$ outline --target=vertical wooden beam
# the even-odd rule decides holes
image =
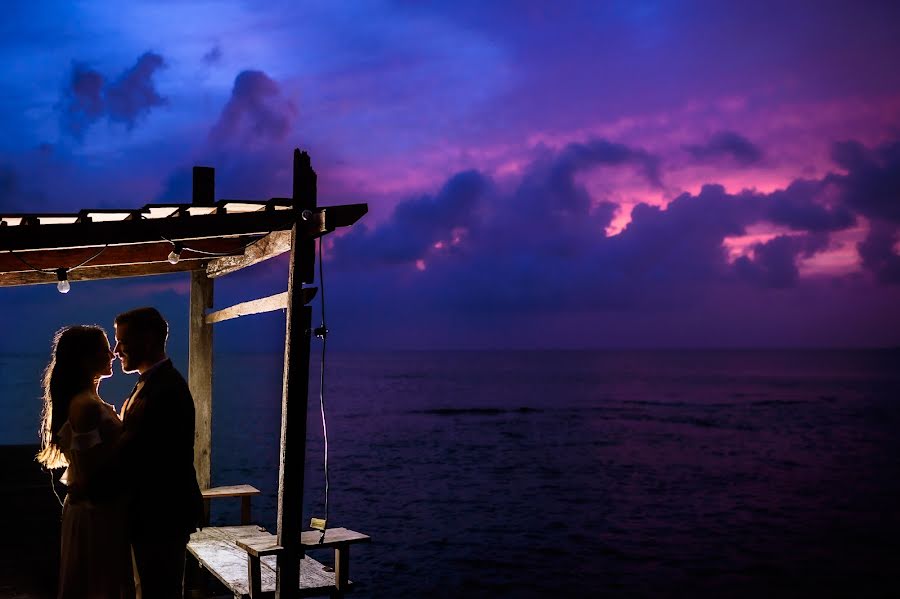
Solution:
[[[214,281],[207,276],[205,270],[191,272],[189,332],[189,357],[188,380],[195,407],[194,463],[200,488],[205,489],[209,488],[211,483],[211,426],[212,404],[213,348],[212,325],[206,323],[205,312],[213,306]],[[193,200],[195,205],[214,205],[214,169],[206,167],[194,167],[193,190]]]
[[[317,176],[311,165],[311,161],[308,153],[295,149],[293,159],[293,201],[295,209],[299,215],[305,210],[311,210],[317,208]],[[300,242],[301,254],[301,279],[303,283],[313,284],[315,274],[315,239],[305,239]]]
[[[288,282],[285,350],[283,384],[279,484],[277,504],[277,543],[284,548],[277,556],[276,599],[285,599],[298,597],[300,561],[304,558],[301,544],[303,495],[308,398],[309,366],[312,308],[304,305],[302,285],[314,272],[315,258],[313,241],[304,238],[304,229],[295,224],[292,229],[290,263]],[[308,154],[294,150],[294,206],[298,216],[303,209],[315,206],[316,177],[311,167]]]
[[[206,323],[205,318],[206,309],[212,308],[214,281],[208,278],[205,271],[191,271],[189,342],[189,357],[188,382],[194,401],[195,415],[194,463],[201,490],[209,488],[211,483],[211,432],[213,353],[212,325]]]
[[[215,205],[215,179],[214,168],[209,167],[195,166],[193,170],[192,205],[197,206],[211,206]]]
[[[343,543],[335,546],[334,555],[334,561],[335,581],[336,593],[332,596],[343,597],[349,586],[349,555],[350,547],[349,543]]]

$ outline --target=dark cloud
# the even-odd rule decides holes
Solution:
[[[466,171],[451,177],[436,195],[410,199],[400,203],[395,207],[391,220],[385,225],[372,231],[360,224],[342,238],[336,246],[336,259],[357,265],[410,263],[426,256],[435,243],[442,242],[450,245],[455,231],[459,229],[468,230],[477,218],[491,185],[488,179],[476,171]]]
[[[220,62],[223,54],[220,46],[217,44],[206,53],[203,56],[203,61],[208,65],[212,65],[216,64]]]
[[[746,280],[766,287],[777,288],[793,287],[799,279],[798,258],[802,256],[807,258],[826,248],[828,244],[828,236],[820,233],[799,236],[785,235],[778,236],[764,243],[758,243],[753,248],[753,257],[742,256],[735,261],[734,268],[738,275]]]
[[[517,187],[503,191],[485,175],[471,170],[451,177],[437,194],[408,199],[380,226],[370,229],[359,226],[335,241],[334,259],[343,269],[353,264],[367,268],[354,271],[379,289],[372,301],[412,308],[404,296],[453,314],[499,315],[514,312],[615,310],[629,313],[687,307],[707,296],[713,288],[737,288],[747,284],[761,291],[797,287],[802,283],[799,263],[829,248],[832,233],[855,225],[862,206],[872,214],[871,204],[857,196],[865,190],[884,189],[891,180],[890,151],[856,152],[856,159],[846,161],[847,173],[816,180],[797,180],[785,189],[769,193],[748,191],[730,195],[721,185],[705,185],[698,194],[683,193],[664,207],[636,204],[626,229],[610,238],[604,233],[618,206],[590,194],[579,182],[579,174],[594,168],[636,168],[650,181],[658,181],[653,155],[601,139],[542,154],[526,168]],[[896,230],[888,227],[874,230],[859,249],[865,265],[883,283],[897,278]],[[752,247],[749,255],[732,262],[724,240],[745,235],[751,225],[781,225],[793,231]],[[459,245],[446,244],[456,231]]]
[[[715,133],[706,143],[697,145],[686,145],[685,149],[697,162],[709,162],[728,159],[739,165],[748,166],[761,162],[763,158],[763,153],[760,148],[744,137],[737,133],[729,131]]]
[[[293,144],[289,137],[298,113],[290,98],[284,94],[278,83],[261,71],[250,70],[242,72],[236,77],[231,95],[211,129],[204,145],[192,160],[193,164],[215,165],[217,169],[216,188],[217,197],[252,199],[266,199],[275,195],[290,195],[292,173],[283,167],[289,163]],[[189,166],[175,170],[169,177],[158,199],[162,201],[184,201],[191,196],[192,171]]]
[[[104,110],[104,101],[103,96],[104,78],[100,73],[81,64],[74,64],[69,85],[65,92],[62,104],[62,124],[64,130],[77,139],[82,139],[87,128],[93,123],[102,117]]]
[[[835,143],[832,149],[832,158],[836,164],[846,170],[846,174],[830,174],[826,180],[837,185],[841,192],[841,202],[851,209],[868,218],[881,219],[895,223],[900,223],[900,142],[893,142],[871,150],[854,141]]]
[[[283,141],[292,128],[297,114],[294,104],[282,92],[279,85],[262,71],[248,70],[242,72],[236,77],[231,96],[210,134],[210,141],[217,144],[234,144],[239,145],[269,143]]]
[[[857,220],[853,212],[844,203],[830,207],[825,205],[821,199],[825,194],[829,185],[826,181],[798,180],[791,183],[786,189],[773,192],[769,197],[768,220],[776,224],[784,225],[796,230],[814,231],[819,232],[844,230],[855,225]]]
[[[85,132],[92,124],[105,117],[112,121],[124,123],[130,130],[139,118],[154,108],[165,104],[167,100],[157,92],[152,79],[155,73],[164,66],[164,59],[158,54],[147,52],[139,58],[134,66],[109,83],[101,73],[80,63],[73,64],[72,73],[60,103],[63,130],[77,140],[83,139]]]
[[[887,284],[900,284],[900,255],[894,250],[900,238],[897,225],[881,221],[873,221],[870,225],[870,229],[866,239],[858,244],[858,251],[864,267],[875,275],[878,281]]]
[[[140,116],[149,112],[152,108],[166,104],[166,100],[156,91],[152,79],[154,74],[165,65],[163,59],[159,54],[148,52],[141,56],[133,67],[129,69],[107,87],[105,91],[108,115],[111,120],[125,123],[129,128],[133,127]]]

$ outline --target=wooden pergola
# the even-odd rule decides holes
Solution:
[[[367,204],[318,207],[316,177],[307,152],[293,151],[293,196],[259,201],[215,200],[214,168],[194,166],[191,204],[148,204],[140,208],[85,210],[71,214],[0,214],[0,287],[157,275],[186,271],[190,273],[189,361],[188,378],[196,409],[195,462],[198,481],[207,498],[219,496],[211,486],[211,432],[213,360],[213,324],[245,315],[286,308],[286,327],[277,508],[277,537],[251,526],[204,529],[205,537],[192,538],[190,551],[238,596],[260,596],[266,589],[265,557],[275,556],[275,596],[285,598],[317,591],[342,593],[347,582],[349,544],[369,537],[343,529],[327,529],[324,534],[301,531],[312,309],[309,304],[317,288],[303,286],[314,283],[316,239],[339,228],[352,225],[368,212]],[[286,292],[242,303],[211,313],[215,279],[290,251],[290,261]],[[321,565],[303,554],[311,545],[335,548],[335,582],[313,588],[301,584],[301,572],[311,563]],[[216,551],[245,551],[248,567],[241,573],[227,573],[195,550],[208,540],[212,557]],[[245,587],[227,577],[244,576]]]

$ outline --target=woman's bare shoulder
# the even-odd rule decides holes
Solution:
[[[100,420],[102,406],[94,392],[87,390],[78,394],[72,398],[69,408],[69,421],[71,426],[75,432],[88,432],[97,427]]]

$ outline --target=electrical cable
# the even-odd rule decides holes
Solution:
[[[320,336],[322,340],[322,352],[320,364],[320,408],[323,432],[324,446],[324,467],[325,487],[324,500],[325,522],[320,540],[320,544],[324,540],[329,514],[329,501],[328,444],[327,428],[325,410],[324,385],[326,354],[326,343],[328,331],[326,326],[325,309],[325,289],[323,265],[324,257],[323,253],[322,236],[318,238],[319,260],[319,284],[321,291],[320,301],[322,321]]]
[[[36,272],[39,272],[51,274],[55,274],[58,269],[43,269],[35,267],[28,262],[18,254],[17,254],[12,250],[6,250],[12,255],[30,269]],[[105,244],[97,253],[75,266],[71,267],[64,267],[67,272],[80,268],[98,257],[108,249],[109,244]]]

